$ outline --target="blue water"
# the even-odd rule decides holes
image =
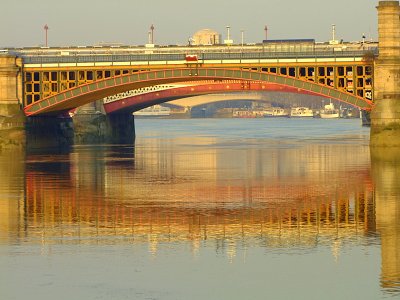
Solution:
[[[354,138],[363,143],[368,143],[369,127],[361,127],[361,119],[336,119],[332,120],[307,118],[303,119],[277,118],[257,118],[255,119],[193,119],[189,120],[149,119],[136,119],[136,131],[138,138],[145,137],[156,138],[170,138],[186,136],[209,137],[216,137],[229,140],[234,139],[271,139],[286,142],[318,140],[322,141],[336,139],[341,139],[342,143],[345,139]]]

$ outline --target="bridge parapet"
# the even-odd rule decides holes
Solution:
[[[261,49],[253,51],[245,52],[239,50],[237,51],[221,52],[217,50],[214,52],[204,52],[197,50],[189,50],[197,55],[198,62],[203,63],[210,61],[239,60],[288,59],[313,59],[315,60],[328,58],[336,60],[340,60],[344,58],[356,59],[361,58],[367,53],[369,54],[378,55],[377,47],[365,47],[361,45],[359,49],[348,50],[344,48],[314,51],[296,52],[264,51]],[[36,55],[21,55],[25,64],[29,67],[38,64],[44,66],[51,64],[61,66],[66,63],[83,64],[94,63],[110,63],[114,64],[130,62],[171,62],[185,64],[186,62],[184,53],[153,53],[149,54],[143,53],[118,53],[108,54],[104,53],[94,54],[80,54],[71,52],[67,55],[61,55],[53,53],[43,53]]]

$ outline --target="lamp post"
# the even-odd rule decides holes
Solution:
[[[154,30],[155,28],[153,24],[152,24],[150,28],[151,32],[151,44],[154,44]]]
[[[268,28],[266,24],[264,28],[265,32],[265,40],[269,39],[268,38]]]
[[[243,49],[244,43],[244,30],[241,30],[241,45]]]
[[[47,24],[44,26],[45,34],[45,47],[48,47],[48,30],[49,28]]]

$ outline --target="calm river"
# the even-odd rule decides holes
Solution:
[[[2,152],[0,158],[0,299],[59,299],[169,299],[173,300],[276,299],[394,299],[400,297],[400,157],[395,154],[370,151],[368,144],[369,129],[361,127],[360,120],[235,119],[136,120],[136,146],[76,146],[63,154]]]

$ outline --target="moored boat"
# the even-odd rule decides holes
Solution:
[[[134,116],[143,117],[165,117],[170,115],[171,110],[170,108],[159,105],[154,105],[135,112],[133,114]]]
[[[264,117],[286,117],[288,116],[288,112],[284,109],[280,107],[272,107],[271,109],[267,109],[264,114]]]
[[[323,108],[320,112],[320,117],[324,119],[340,118],[339,117],[339,110],[334,107],[333,103],[330,103],[326,105],[325,104],[324,109]]]
[[[289,117],[291,118],[306,117],[313,117],[313,112],[310,108],[306,107],[292,107],[290,113]]]

